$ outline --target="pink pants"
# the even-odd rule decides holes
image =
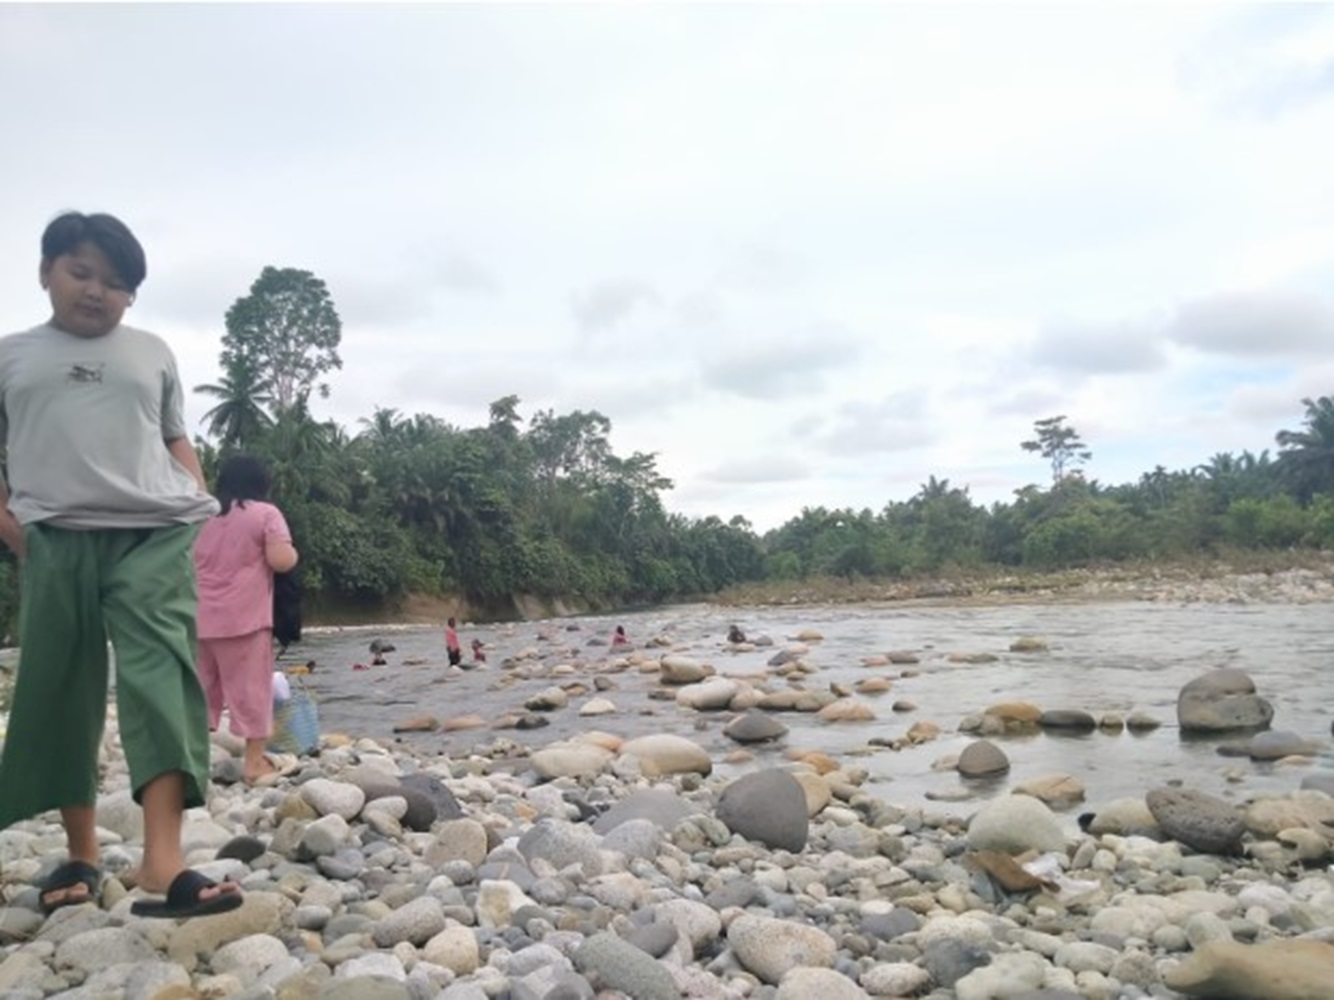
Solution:
[[[198,640],[197,670],[207,699],[210,731],[217,730],[224,706],[228,709],[232,734],[247,739],[265,739],[273,734],[273,676],[274,658],[271,629],[262,629],[242,636]]]

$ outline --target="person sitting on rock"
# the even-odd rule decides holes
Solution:
[[[371,666],[380,666],[387,665],[387,661],[381,651],[376,650],[371,661]]]
[[[612,648],[624,647],[630,644],[623,625],[617,625],[612,637],[611,644]]]
[[[729,628],[727,635],[727,639],[729,643],[738,644],[744,643],[747,641],[745,633],[736,624],[732,624]]]

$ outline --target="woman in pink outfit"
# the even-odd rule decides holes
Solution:
[[[250,455],[233,455],[222,462],[216,489],[222,512],[203,525],[194,552],[199,593],[197,669],[207,697],[211,730],[217,729],[224,706],[229,710],[231,732],[245,740],[244,777],[251,785],[272,777],[278,769],[264,751],[273,730],[273,573],[291,570],[299,559],[283,514],[266,500],[271,482],[263,462]]]

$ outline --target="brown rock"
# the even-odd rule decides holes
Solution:
[[[864,695],[878,695],[888,692],[892,686],[890,679],[883,677],[874,677],[864,679],[856,683],[854,690],[858,693]]]
[[[797,748],[792,748],[784,755],[790,760],[797,761],[805,764],[821,775],[831,773],[839,769],[839,764],[829,755],[816,750]]]
[[[984,713],[985,715],[997,717],[1008,722],[1016,722],[1037,724],[1041,718],[1043,713],[1039,707],[1030,703],[1022,702],[1008,702],[993,705],[987,708]]]
[[[915,723],[910,727],[906,734],[909,741],[915,745],[939,738],[941,732],[940,727],[929,721],[923,720]]]
[[[984,872],[998,885],[1007,892],[1023,892],[1043,889],[1054,892],[1059,891],[1059,885],[1031,874],[1012,856],[996,851],[985,850],[964,853],[961,860],[964,866],[970,870]]]
[[[1227,940],[1208,941],[1182,962],[1164,974],[1163,981],[1168,988],[1191,996],[1208,997],[1212,1000],[1329,1000],[1334,979],[1334,945],[1316,940],[1277,939],[1249,945]]]
[[[445,719],[441,727],[445,732],[459,731],[486,727],[489,721],[477,713]]]
[[[869,705],[850,698],[842,698],[823,707],[818,711],[817,716],[821,721],[830,722],[854,722],[871,721],[875,720],[875,714]]]
[[[440,721],[432,715],[423,715],[410,718],[397,723],[393,727],[393,732],[397,733],[412,732],[429,732],[434,731],[440,727]]]
[[[1022,636],[1013,641],[1009,648],[1011,652],[1020,653],[1026,653],[1047,652],[1049,647],[1046,641],[1036,636]]]
[[[1042,801],[1054,809],[1063,809],[1083,801],[1085,797],[1085,786],[1074,777],[1064,774],[1055,774],[1026,780],[1015,785],[1013,793],[1029,795]]]

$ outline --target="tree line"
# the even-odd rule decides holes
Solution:
[[[611,421],[596,410],[538,411],[524,420],[516,395],[493,401],[485,425],[459,428],[432,415],[378,408],[350,429],[311,415],[310,396],[329,394],[322,378],[340,366],[341,323],[325,283],[307,271],[269,267],[227,313],[219,382],[194,388],[211,402],[197,447],[210,477],[225,454],[239,449],[266,457],[274,473],[274,500],[286,514],[302,556],[303,583],[313,602],[375,611],[412,593],[464,595],[476,606],[501,616],[511,610],[513,594],[572,599],[607,608],[706,596],[746,582],[837,577],[893,578],[1002,567],[1059,568],[1138,559],[1173,559],[1234,549],[1334,546],[1334,398],[1306,399],[1302,427],[1276,433],[1277,453],[1219,453],[1190,470],[1153,469],[1131,484],[1104,485],[1082,474],[1093,454],[1063,415],[1036,420],[1033,439],[1018,444],[1050,464],[1051,484],[1025,486],[1008,502],[978,505],[964,488],[931,476],[909,500],[887,502],[881,510],[807,507],[778,528],[760,535],[743,517],[687,517],[668,510],[663,498],[673,485],[658,469],[656,454],[617,455],[610,445]],[[12,561],[0,565],[0,609],[11,622],[18,592]]]

